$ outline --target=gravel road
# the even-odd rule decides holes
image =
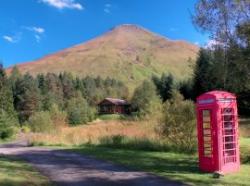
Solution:
[[[22,141],[18,141],[13,143],[8,144],[0,145],[0,154],[13,155],[25,160],[31,164],[43,174],[48,177],[55,185],[62,186],[131,186],[164,186],[169,185],[174,186],[185,185],[182,183],[173,181],[147,173],[139,171],[133,171],[121,166],[112,164],[112,163],[100,160],[87,156],[75,153],[68,152],[66,151],[40,147],[27,147],[26,143]]]

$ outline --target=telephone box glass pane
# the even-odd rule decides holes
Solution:
[[[212,157],[212,147],[211,130],[211,123],[210,110],[203,110],[202,113],[202,119],[203,135],[203,146],[204,150],[203,153],[204,157]]]
[[[224,134],[223,140],[224,144],[223,147],[224,163],[236,162],[236,153],[235,130],[234,109],[232,108],[223,108],[222,111],[223,129],[223,136]]]

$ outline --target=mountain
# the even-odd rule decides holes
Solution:
[[[195,45],[185,41],[171,40],[156,34],[139,26],[126,24],[124,25],[117,26],[101,36],[82,44],[77,45],[49,55],[35,61],[25,63],[18,65],[18,67],[22,73],[28,72],[33,75],[50,72],[59,73],[64,71],[68,71],[75,75],[82,76],[91,75],[89,76],[113,77],[123,81],[133,88],[143,80],[152,76],[152,74],[160,75],[164,72],[170,72],[178,79],[184,79],[190,76],[192,72],[192,68],[191,67],[195,60],[199,48]],[[11,68],[7,69],[7,73],[10,73]]]

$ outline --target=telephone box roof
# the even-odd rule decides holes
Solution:
[[[215,90],[213,91],[207,92],[201,95],[197,98],[197,100],[206,99],[212,98],[217,100],[222,99],[236,99],[236,96],[234,94],[224,91]]]

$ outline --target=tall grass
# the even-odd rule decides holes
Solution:
[[[145,122],[123,121],[97,121],[88,125],[73,127],[63,127],[53,132],[48,134],[36,133],[29,135],[29,140],[31,144],[35,144],[58,145],[70,145],[93,144],[100,144],[105,137],[117,136],[118,135],[125,136],[129,138],[145,139],[158,141],[156,140],[160,139],[154,130],[154,126],[150,123]]]
[[[73,127],[65,127],[59,128],[51,133],[34,133],[29,135],[28,137],[31,145],[45,145],[68,146],[79,146],[88,144],[91,145],[102,146],[116,148],[131,149],[153,151],[167,151],[184,152],[183,148],[169,143],[158,135],[155,130],[155,124],[150,122],[117,120],[107,121],[102,121],[98,120],[88,125],[79,126]],[[246,163],[250,163],[250,139],[248,131],[249,124],[245,122],[243,125],[241,122],[240,126],[241,158],[241,162]],[[186,150],[185,152],[193,152],[195,149],[188,151]]]

